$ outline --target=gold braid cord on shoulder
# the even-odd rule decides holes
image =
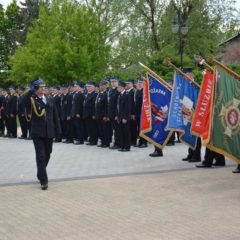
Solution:
[[[44,109],[42,109],[41,113],[38,113],[35,103],[34,99],[31,97],[30,100],[31,98],[31,103],[33,110],[37,117],[42,117],[46,114],[46,110]]]
[[[29,119],[28,116],[27,109],[25,109],[25,117],[27,122],[30,122],[32,117],[32,104],[31,107],[30,115]]]

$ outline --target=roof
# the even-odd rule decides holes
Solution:
[[[219,46],[223,45],[236,39],[240,37],[240,32],[237,33],[237,34],[230,38],[226,40],[219,44]]]

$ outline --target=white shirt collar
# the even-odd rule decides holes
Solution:
[[[127,90],[125,91],[130,92],[133,88],[133,87]]]
[[[123,90],[121,93],[122,96],[124,94],[126,90]]]

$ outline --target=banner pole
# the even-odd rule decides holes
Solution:
[[[214,63],[227,72],[235,78],[240,81],[240,75],[235,72],[223,64],[217,60],[212,56],[209,56],[208,59],[210,62]]]
[[[190,76],[185,73],[180,69],[173,64],[170,59],[171,58],[166,58],[163,63],[164,64],[171,67],[177,72],[181,75],[187,80],[191,83],[192,83],[199,88],[200,88],[200,85],[194,81],[194,79],[190,77]]]
[[[214,73],[214,68],[210,66],[210,65],[206,63],[205,58],[204,60],[201,56],[197,55],[194,55],[194,58],[196,62],[200,65],[204,66],[206,70],[211,71],[209,72]]]
[[[171,90],[174,88],[163,79],[159,76],[153,71],[149,68],[140,62],[139,61],[140,66],[141,66],[148,72],[153,76],[157,78],[159,81],[165,85]]]

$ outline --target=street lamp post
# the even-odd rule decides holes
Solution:
[[[178,15],[178,21],[174,20],[172,26],[172,32],[175,34],[179,33],[179,45],[180,61],[180,65],[182,69],[183,67],[183,60],[184,44],[184,37],[188,32],[188,28],[185,23],[184,23],[182,19],[181,12],[179,12]]]

